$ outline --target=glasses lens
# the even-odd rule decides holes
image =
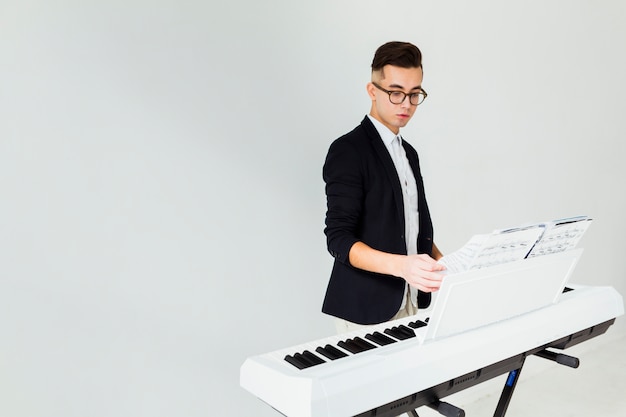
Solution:
[[[389,95],[390,101],[394,104],[401,104],[404,100],[406,96],[405,93],[401,92],[391,92]]]
[[[412,105],[417,105],[421,104],[424,100],[425,99],[425,95],[421,92],[417,93],[415,93],[410,95],[410,101]]]

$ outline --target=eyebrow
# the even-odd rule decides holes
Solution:
[[[392,88],[396,88],[402,90],[404,90],[404,87],[400,85],[396,84],[392,84],[388,87],[391,89]],[[420,84],[419,86],[417,86],[413,87],[410,91],[417,90],[422,90],[422,88]]]

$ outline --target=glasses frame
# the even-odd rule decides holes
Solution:
[[[380,86],[376,83],[372,81],[373,85],[380,90],[388,94],[389,100],[392,104],[398,105],[403,103],[409,95],[409,101],[411,105],[418,106],[424,102],[428,95],[426,91],[420,88],[420,92],[414,93],[406,93],[402,91],[398,90],[391,91],[384,88]],[[393,102],[391,98],[391,94],[403,94],[403,97],[401,101],[397,103]],[[412,97],[416,96],[419,99],[423,94],[423,99],[417,103],[413,103]]]

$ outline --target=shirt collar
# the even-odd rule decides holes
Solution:
[[[367,116],[373,124],[380,136],[383,141],[387,147],[390,147],[393,141],[398,135],[394,134],[392,131],[379,121],[370,115],[368,114]]]

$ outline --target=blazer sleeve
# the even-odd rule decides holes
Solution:
[[[349,265],[349,252],[352,246],[359,240],[358,233],[359,222],[363,205],[364,192],[363,177],[363,169],[359,151],[353,142],[337,139],[330,147],[323,168],[323,178],[326,184],[327,209],[324,232],[327,238],[327,247],[330,254],[340,262]]]

